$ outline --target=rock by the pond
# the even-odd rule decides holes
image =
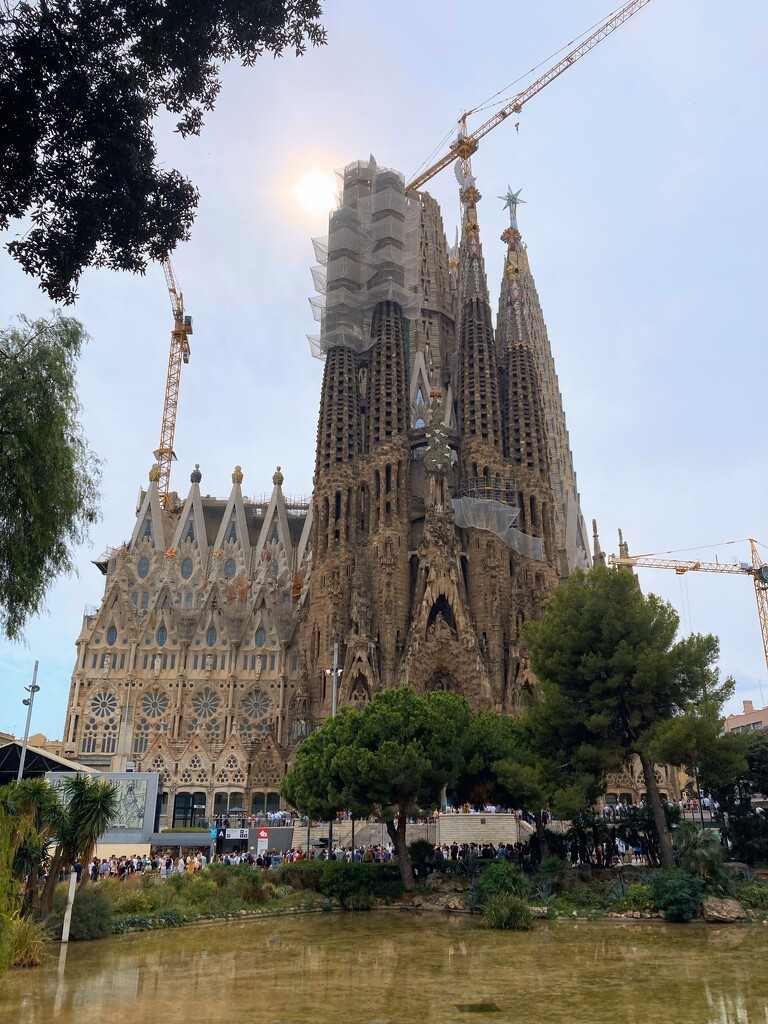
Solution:
[[[746,915],[744,909],[738,901],[730,898],[719,898],[710,896],[705,899],[702,908],[703,917],[707,922],[722,923],[730,923],[744,919]]]

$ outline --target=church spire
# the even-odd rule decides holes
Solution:
[[[459,254],[459,293],[460,297],[458,343],[458,360],[459,366],[457,396],[460,432],[463,438],[461,449],[462,475],[466,477],[500,473],[503,461],[503,438],[499,394],[499,381],[493,330],[477,213],[477,204],[481,198],[471,174],[460,173],[457,166],[463,212],[462,235]]]
[[[523,307],[524,300],[522,271],[525,257],[516,215],[520,191],[514,192],[508,187],[507,194],[499,197],[510,214],[510,227],[502,233],[501,239],[507,246],[498,320],[498,340],[499,360],[504,370],[505,392],[503,396],[506,451],[513,465],[533,471],[534,478],[549,482],[548,444],[546,435],[544,403],[538,371],[535,345]]]

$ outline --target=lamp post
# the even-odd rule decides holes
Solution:
[[[332,710],[331,714],[334,718],[337,711],[337,700],[338,680],[343,670],[338,666],[339,648],[339,643],[335,640],[333,650],[333,669],[325,669],[325,674],[332,677]]]
[[[35,660],[32,684],[24,689],[30,694],[29,698],[24,698],[22,703],[28,708],[19,767],[17,778],[17,782],[22,779],[24,770],[30,725],[35,694],[41,689],[36,683],[38,670],[39,661]]]
[[[332,676],[332,709],[331,716],[335,717],[337,710],[337,696],[338,680],[343,670],[339,668],[338,662],[339,656],[339,642],[335,640],[333,648],[333,668],[324,670],[327,676]],[[332,851],[333,819],[332,813],[329,815],[328,859],[330,859]]]

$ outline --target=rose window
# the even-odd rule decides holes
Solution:
[[[93,714],[102,719],[114,714],[117,709],[117,699],[113,694],[103,691],[94,695],[91,702],[91,709]]]
[[[244,714],[252,718],[259,719],[264,717],[270,712],[270,702],[268,697],[262,692],[256,691],[248,694],[243,701],[242,708]]]
[[[142,711],[147,717],[154,718],[161,717],[168,709],[169,703],[168,696],[158,691],[154,691],[146,695],[142,700],[141,707]]]
[[[192,702],[192,706],[196,715],[202,719],[209,719],[215,714],[219,707],[220,703],[218,695],[211,690],[204,690],[193,697]]]

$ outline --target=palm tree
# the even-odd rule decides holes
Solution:
[[[44,918],[50,913],[53,894],[62,865],[74,864],[78,860],[85,867],[92,857],[95,846],[100,836],[107,830],[114,819],[117,809],[117,788],[106,780],[92,778],[85,775],[76,775],[63,781],[56,816],[55,833],[58,840],[57,848],[52,859],[41,902],[41,913]],[[81,874],[80,885],[85,885],[88,879],[88,872],[84,869]]]
[[[79,775],[64,781],[64,793],[71,826],[67,838],[73,860],[79,859],[84,869],[81,874],[80,887],[88,881],[88,874],[85,867],[90,861],[99,838],[108,829],[115,817],[117,809],[117,788],[107,781]]]
[[[29,778],[3,787],[0,791],[0,810],[10,829],[10,863],[12,874],[20,885],[27,879],[24,895],[24,907],[26,911],[36,910],[38,898],[38,880],[40,865],[47,859],[49,846],[55,834],[58,802],[55,793],[43,778]]]

